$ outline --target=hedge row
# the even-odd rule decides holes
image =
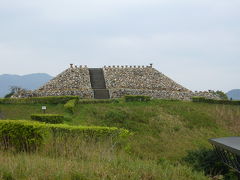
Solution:
[[[39,97],[21,98],[0,98],[0,104],[64,104],[70,100],[75,99],[77,99],[78,101],[79,97],[77,96],[50,96],[46,97]]]
[[[36,122],[36,123],[24,121],[20,121],[14,120],[13,121],[7,120],[0,120],[0,148],[8,149],[12,148],[13,150],[20,151],[31,151],[35,150],[42,145],[44,137],[46,136],[47,131],[41,126]]]
[[[32,114],[31,117],[31,119],[36,121],[48,123],[53,124],[58,124],[63,123],[64,119],[64,116],[63,115],[55,114]]]
[[[192,102],[200,102],[204,103],[217,104],[233,105],[240,105],[240,101],[234,101],[226,100],[222,100],[208,99],[204,97],[192,97]]]
[[[62,138],[64,139],[74,137],[80,137],[90,139],[94,139],[98,140],[102,139],[107,138],[117,139],[126,137],[130,134],[128,130],[115,128],[116,127],[100,127],[88,126],[90,127],[84,126],[73,126],[61,124],[48,124],[30,121],[20,120],[0,120],[0,148],[8,149],[12,149],[16,151],[34,151],[37,149],[39,149],[44,142],[54,141],[58,138]]]
[[[74,108],[78,101],[77,99],[72,99],[68,101],[64,106],[65,109],[69,112],[73,113],[74,112]]]
[[[117,99],[81,99],[77,102],[80,104],[90,104],[105,103],[119,103],[119,100]]]
[[[137,101],[142,102],[146,102],[151,100],[151,97],[149,96],[135,95],[137,96],[133,95],[126,95],[125,97],[124,95],[125,102],[132,102]]]

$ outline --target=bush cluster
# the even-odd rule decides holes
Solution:
[[[85,139],[99,139],[106,138],[110,137],[114,139],[117,138],[123,138],[129,135],[130,134],[128,130],[120,128],[112,127],[91,126],[72,126],[64,124],[59,124],[53,125],[55,124],[50,124],[46,126],[51,130],[52,135],[53,133],[55,137],[66,136],[80,136],[84,138]]]
[[[224,175],[225,178],[223,179],[234,179],[235,174],[231,172],[228,166],[224,164],[214,150],[205,148],[201,148],[196,150],[190,151],[188,151],[188,154],[182,159],[183,161],[184,162],[192,166],[194,170],[199,171],[203,171],[205,174],[206,175],[212,176],[221,175],[219,174]]]
[[[105,119],[110,123],[108,124],[117,123],[124,123],[128,118],[129,120],[129,114],[124,111],[118,110],[109,110],[111,111],[107,111],[105,114],[104,119]]]
[[[64,106],[64,107],[68,112],[73,113],[74,112],[74,108],[78,101],[77,99],[72,99],[68,101]]]
[[[8,149],[12,148],[13,150],[22,151],[32,151],[40,148],[43,143],[47,141],[54,141],[58,138],[62,138],[64,139],[75,136],[90,139],[94,139],[99,140],[104,138],[108,138],[117,139],[126,137],[130,134],[128,130],[111,127],[84,126],[73,126],[62,124],[48,124],[36,122],[27,121],[23,120],[0,120],[0,148]]]
[[[222,100],[208,99],[204,97],[192,97],[192,102],[200,102],[214,104],[218,104],[233,105],[240,105],[240,101],[234,101],[226,100]]]
[[[105,103],[119,103],[119,100],[117,99],[80,99],[78,103],[81,104],[90,104]]]
[[[32,114],[31,117],[31,119],[36,121],[48,123],[53,124],[58,124],[63,123],[64,119],[64,116],[63,115],[55,114]]]
[[[136,101],[141,102],[146,102],[151,100],[151,97],[149,96],[135,95],[137,96],[133,95],[126,95],[125,97],[124,95],[125,102],[132,102]]]
[[[45,129],[36,122],[21,121],[13,120],[0,120],[0,147],[6,149],[4,150],[11,148],[17,151],[33,151],[42,144],[44,137],[46,133]]]
[[[68,101],[72,99],[77,99],[78,101],[79,97],[77,96],[49,96],[47,97],[39,97],[21,98],[0,98],[0,104],[64,104],[68,102]]]

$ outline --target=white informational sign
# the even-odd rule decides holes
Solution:
[[[42,110],[46,110],[48,108],[46,106],[42,106]]]

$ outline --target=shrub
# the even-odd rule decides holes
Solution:
[[[216,94],[223,100],[228,100],[228,98],[227,93],[226,95],[223,91],[219,91],[219,90],[214,93]]]
[[[15,179],[12,174],[12,172],[4,169],[0,169],[0,178],[3,180],[15,180]]]
[[[218,104],[233,105],[240,105],[240,101],[236,101],[224,100],[208,99],[204,97],[192,97],[192,102],[199,102],[213,104]]]
[[[79,97],[77,96],[49,96],[47,97],[39,97],[21,98],[1,98],[0,100],[0,104],[64,104],[68,101],[72,99],[77,99],[78,101]]]
[[[220,174],[228,176],[230,176],[230,172],[228,167],[226,166],[212,149],[201,148],[201,149],[196,150],[192,151],[188,151],[188,152],[187,156],[183,158],[183,161],[192,166],[194,170],[199,171],[204,171],[204,172],[206,175],[215,176]]]
[[[13,94],[14,96],[14,92],[11,92],[7,94],[3,97],[6,98],[10,98]]]
[[[128,120],[129,116],[125,111],[123,111],[112,110],[107,112],[106,113],[104,117],[108,122],[109,120],[109,123],[124,123],[126,120],[127,118]]]
[[[106,103],[119,103],[119,100],[117,99],[80,99],[78,103],[81,104],[91,104]]]
[[[120,138],[125,137],[129,135],[129,131],[125,129],[121,129],[114,127],[109,127],[91,126],[72,126],[64,124],[59,124],[53,125],[55,124],[50,124],[46,126],[51,130],[51,133],[56,137],[65,136],[77,136],[81,135],[83,138],[90,139],[100,139],[110,137],[114,139],[116,138]]]
[[[45,133],[43,126],[38,126],[40,125],[36,122],[21,121],[9,120],[1,120],[0,123],[0,145],[5,149],[13,148],[17,151],[32,151],[34,150],[42,144]]]
[[[64,119],[64,116],[63,115],[55,114],[32,114],[31,117],[32,120],[36,120],[36,121],[48,123],[52,124],[56,124],[63,123]]]
[[[133,95],[126,95],[125,97],[124,95],[125,102],[134,102],[132,101],[146,102],[151,100],[151,97],[149,96],[135,95],[137,96]]]
[[[77,103],[77,99],[72,99],[68,101],[64,106],[64,108],[68,111],[72,113],[74,112],[74,108]]]
[[[118,140],[126,137],[130,135],[129,131],[125,129],[121,129],[113,127],[108,127],[86,126],[73,126],[61,124],[48,124],[36,122],[21,120],[0,120],[0,145],[6,149],[12,148],[13,150],[22,151],[27,151],[27,152],[35,150],[41,147],[44,142],[63,142],[55,140],[58,139],[66,140],[69,138],[76,137],[85,139],[89,140],[90,139],[98,140],[106,138],[110,138],[114,140]]]
[[[192,98],[192,102],[204,102],[205,98],[206,97],[201,97],[195,96],[193,97]]]

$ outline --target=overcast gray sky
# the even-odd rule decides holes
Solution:
[[[21,0],[0,0],[0,74],[26,74],[40,72],[56,75],[68,67],[69,63],[87,65],[91,67],[101,67],[105,65],[146,65],[153,62],[154,67],[184,86],[192,90],[206,90],[210,89],[227,91],[234,88],[240,88],[240,0],[122,0]]]

